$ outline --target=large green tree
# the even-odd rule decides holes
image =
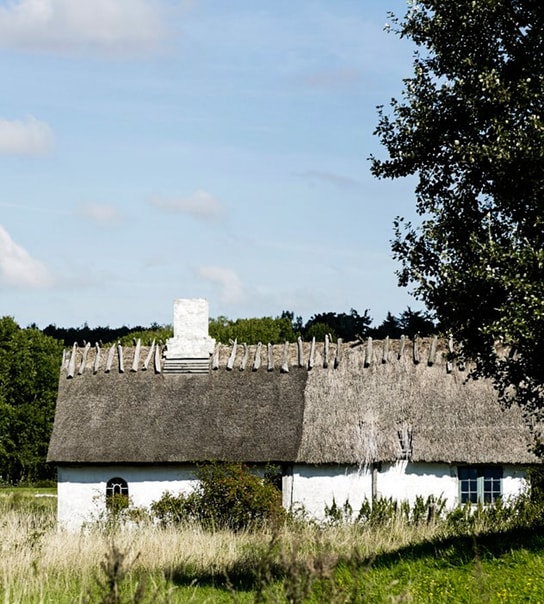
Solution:
[[[0,318],[0,480],[11,483],[30,482],[50,477],[54,470],[46,465],[45,461],[54,415],[62,350],[61,343],[33,328],[21,329],[11,317]]]
[[[505,401],[518,401],[526,412],[535,412],[543,407],[544,349],[544,32],[544,4],[539,0],[419,0],[410,4],[405,17],[392,20],[392,30],[415,43],[413,76],[405,80],[402,94],[388,108],[380,107],[377,134],[389,157],[372,157],[372,173],[385,179],[416,175],[416,206],[420,219],[414,224],[398,217],[392,254],[400,261],[399,279],[402,286],[409,286],[434,314],[442,326],[463,343],[466,354],[478,360],[477,374],[492,377]],[[504,344],[511,353],[504,355],[496,344]]]

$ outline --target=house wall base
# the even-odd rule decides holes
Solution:
[[[437,463],[412,463],[405,460],[392,463],[383,463],[378,466],[324,465],[295,464],[283,478],[283,506],[290,509],[302,508],[306,514],[318,520],[326,518],[325,510],[335,502],[340,508],[348,501],[354,515],[358,514],[364,500],[372,501],[373,493],[380,498],[392,498],[398,501],[406,500],[413,506],[417,496],[425,498],[431,496],[445,498],[447,508],[454,508],[459,502],[459,484],[457,476],[457,466]],[[89,466],[58,466],[58,526],[71,531],[80,530],[85,524],[106,519],[106,484],[112,477],[121,477],[128,483],[130,504],[136,507],[148,507],[167,491],[175,494],[191,492],[196,485],[195,466],[191,464],[179,465],[151,465],[139,466],[117,465]],[[507,499],[517,496],[527,488],[526,469],[521,466],[503,465],[502,496]]]

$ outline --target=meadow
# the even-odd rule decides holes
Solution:
[[[118,523],[92,527],[74,535],[56,529],[54,491],[0,490],[0,495],[0,601],[7,603],[171,603],[321,602],[332,603],[394,602],[434,603],[528,602],[544,604],[544,534],[540,511],[534,507],[495,508],[469,517],[461,509],[447,520],[427,517],[415,522],[401,513],[389,513],[366,523],[347,523],[336,517],[321,526],[298,517],[284,526],[256,531],[205,531],[195,523],[163,528],[141,518],[137,526]]]

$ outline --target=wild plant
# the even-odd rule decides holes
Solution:
[[[286,513],[281,504],[281,493],[267,477],[262,477],[252,472],[245,464],[225,463],[216,462],[199,465],[196,474],[198,484],[192,493],[175,495],[166,492],[158,501],[151,503],[151,515],[158,520],[163,527],[184,522],[198,522],[204,527],[212,530],[226,528],[235,531],[261,528],[268,523],[282,523],[286,517]]]

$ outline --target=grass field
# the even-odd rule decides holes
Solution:
[[[524,602],[544,604],[544,534],[541,521],[527,527],[504,529],[499,522],[494,530],[453,531],[440,522],[413,526],[393,517],[379,526],[333,524],[326,526],[298,523],[277,531],[231,533],[227,531],[206,532],[196,526],[162,529],[148,523],[132,529],[92,529],[74,535],[57,530],[54,522],[56,498],[35,495],[54,495],[54,490],[2,489],[0,493],[0,601],[7,603],[80,603],[205,602],[314,602],[339,603],[348,602],[481,603]]]

